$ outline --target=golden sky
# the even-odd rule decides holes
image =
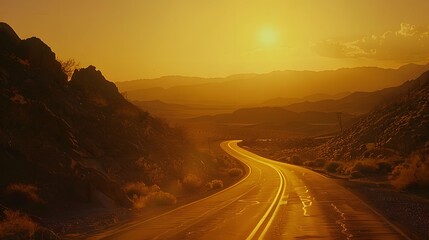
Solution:
[[[97,66],[109,80],[118,81],[157,77],[165,75],[180,75],[210,77],[225,76],[238,73],[258,73],[289,69],[306,70],[334,69],[342,67],[365,66],[397,67],[409,62],[422,63],[429,62],[429,0],[201,0],[36,0],[0,0],[0,20],[11,25],[22,38],[37,36],[47,43],[61,59],[75,58],[82,67],[91,64]]]

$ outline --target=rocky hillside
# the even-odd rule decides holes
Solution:
[[[408,93],[394,99],[388,104],[367,114],[362,117],[350,128],[341,135],[331,140],[320,148],[324,157],[331,159],[344,160],[365,157],[380,157],[385,155],[396,154],[406,156],[419,149],[429,146],[429,72],[426,72],[416,80],[412,82],[413,84]]]
[[[339,99],[326,99],[318,101],[305,101],[288,105],[284,107],[285,109],[298,112],[309,111],[336,112],[343,112],[351,114],[360,115],[368,113],[376,108],[387,104],[401,96],[408,93],[419,84],[417,79],[407,81],[399,86],[386,88],[371,92],[355,92]]]
[[[41,40],[34,37],[23,40],[6,24],[0,22],[0,204],[7,204],[7,197],[3,194],[8,186],[17,183],[30,184],[37,188],[41,199],[52,206],[69,206],[63,202],[69,203],[90,202],[127,206],[131,203],[122,189],[126,183],[143,181],[147,184],[157,184],[162,186],[171,181],[182,178],[185,172],[194,169],[200,170],[201,161],[194,161],[195,157],[188,153],[191,147],[181,133],[136,107],[123,98],[114,84],[103,77],[102,73],[92,66],[75,71],[69,82],[53,51]]]

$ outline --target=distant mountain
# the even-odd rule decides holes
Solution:
[[[69,82],[52,50],[41,40],[34,37],[23,40],[5,23],[0,23],[0,204],[4,204],[4,191],[7,186],[18,183],[35,184],[40,191],[41,198],[48,203],[50,208],[54,206],[70,207],[77,203],[109,203],[124,206],[130,206],[131,202],[122,187],[129,182],[141,182],[163,185],[169,181],[180,179],[185,172],[182,166],[193,167],[202,172],[201,159],[196,160],[188,154],[192,149],[190,145],[179,131],[152,117],[129,102],[120,94],[115,84],[106,80],[101,73],[93,66],[75,71]]]
[[[301,98],[277,98],[271,99],[262,103],[261,105],[264,106],[283,106],[292,104],[296,103],[307,102],[312,102],[324,100],[334,100],[343,98],[351,94],[350,92],[342,92],[344,93],[332,94],[334,95],[318,93],[320,94],[314,94]]]
[[[259,107],[257,108],[240,109],[228,114],[222,114],[211,116],[205,116],[189,119],[188,121],[200,123],[207,123],[221,125],[234,125],[240,127],[286,131],[297,133],[303,133],[312,135],[316,135],[329,130],[336,132],[340,131],[337,113],[311,112],[304,112],[298,113],[286,110],[280,107]],[[342,114],[342,124],[348,124],[353,121],[354,116],[347,114]]]
[[[375,108],[393,101],[398,97],[409,93],[412,88],[420,82],[420,79],[407,81],[399,86],[387,88],[372,92],[355,92],[347,96],[336,100],[332,99],[310,102],[312,101],[299,102],[284,106],[285,109],[298,112],[312,111],[333,112],[344,112],[357,115],[368,113]]]
[[[270,99],[279,98],[300,98],[317,93],[334,94],[341,92],[374,91],[389,87],[397,86],[410,79],[416,78],[424,72],[429,69],[429,65],[420,65],[410,64],[397,69],[385,69],[373,67],[364,67],[315,72],[313,71],[281,71],[264,74],[238,76],[237,79],[216,80],[216,82],[210,82],[191,85],[166,87],[135,88],[120,84],[119,88],[121,92],[127,92],[127,97],[132,100],[149,101],[154,100],[158,100],[166,102],[182,104],[210,104],[217,105],[221,104],[252,105],[257,105]]]
[[[322,155],[329,159],[335,159],[344,160],[364,157],[371,152],[371,148],[376,147],[373,153],[382,154],[391,151],[398,153],[405,156],[421,148],[429,147],[429,70],[410,85],[409,91],[401,95],[389,100],[386,104],[363,116],[354,124],[341,135],[337,136],[321,147]]]
[[[187,105],[168,103],[163,102],[158,100],[152,101],[133,101],[133,105],[134,104],[143,110],[149,112],[153,115],[173,122],[180,120],[197,117],[204,115],[211,115],[215,114],[228,113],[236,109],[235,107],[227,106],[217,106],[209,105],[211,106],[203,105]]]
[[[158,111],[161,110],[171,110],[169,109],[186,110],[191,108],[191,107],[184,105],[167,103],[157,100],[153,100],[155,101],[134,101],[133,103],[136,105],[149,112],[152,112],[152,110]]]
[[[257,74],[238,74],[234,75],[224,78],[206,78],[198,77],[176,76],[164,76],[159,78],[149,79],[142,79],[127,81],[123,81],[115,83],[122,92],[133,91],[138,89],[161,88],[168,88],[176,86],[181,86],[201,84],[217,82],[221,82],[229,80],[244,79],[249,79]]]

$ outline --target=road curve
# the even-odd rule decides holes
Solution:
[[[128,240],[161,239],[333,239],[408,239],[406,236],[351,193],[328,178],[307,169],[270,160],[259,156],[237,146],[238,141],[227,141],[220,144],[222,149],[245,164],[249,169],[247,175],[236,184],[213,195],[180,207],[150,219],[139,221],[108,231],[94,235],[89,239],[124,239]]]

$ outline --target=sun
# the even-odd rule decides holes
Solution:
[[[262,44],[268,46],[270,46],[274,44],[278,41],[278,34],[274,29],[267,27],[263,28],[262,28],[259,33],[259,39]]]

